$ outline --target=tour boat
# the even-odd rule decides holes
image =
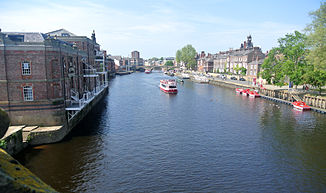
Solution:
[[[249,91],[248,94],[250,97],[260,97],[260,96],[257,91],[253,90],[255,91]]]
[[[244,89],[240,88],[236,88],[236,93],[240,93],[241,94],[242,93]]]
[[[243,97],[244,96],[247,96],[249,91],[251,90],[249,89],[244,89],[242,92]]]
[[[177,85],[176,80],[172,79],[168,79],[166,80],[160,80],[160,89],[164,92],[170,94],[177,94],[178,90],[177,89]]]
[[[293,107],[297,109],[304,110],[309,110],[312,108],[310,106],[306,105],[306,103],[302,101],[296,101],[292,103]]]
[[[150,69],[146,69],[145,72],[147,74],[151,73],[151,70]]]

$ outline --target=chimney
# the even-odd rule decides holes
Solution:
[[[247,47],[247,42],[245,40],[243,45],[244,49],[248,48]]]

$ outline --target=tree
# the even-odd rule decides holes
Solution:
[[[326,71],[317,69],[315,70],[308,71],[304,76],[303,75],[305,83],[311,84],[313,86],[318,88],[319,92],[320,96],[321,95],[322,87],[323,86],[326,84]]]
[[[306,62],[305,55],[307,51],[305,42],[306,38],[307,37],[303,34],[295,30],[294,34],[288,34],[284,37],[286,38],[281,38],[279,39],[280,51],[284,56],[282,63],[283,63],[282,68],[283,73],[284,75],[289,77],[290,81],[296,86],[302,83],[302,77],[304,73],[304,70],[306,66]]]
[[[308,33],[307,45],[311,48],[309,53],[307,57],[308,61],[315,66],[315,70],[326,70],[326,2],[322,2],[320,8],[317,10],[310,13],[313,19],[312,23],[307,26],[306,30]]]
[[[168,66],[174,66],[174,63],[172,61],[168,61],[163,65]]]
[[[296,86],[303,83],[302,75],[304,75],[307,65],[305,57],[307,51],[305,43],[306,37],[305,35],[295,30],[294,34],[288,34],[284,36],[286,37],[278,39],[279,47],[272,49],[262,65],[263,72],[261,74],[263,78],[270,82],[273,80],[274,84],[281,86],[289,80]]]
[[[181,56],[182,54],[181,50],[177,50],[176,55],[176,62],[179,64],[181,61]]]
[[[237,64],[235,68],[233,69],[235,70],[237,75],[239,74],[240,68],[238,64]]]
[[[281,70],[281,62],[280,60],[281,56],[279,50],[279,48],[273,48],[268,54],[267,58],[264,61],[261,67],[262,68],[262,72],[261,70],[260,74],[264,80],[265,79],[269,84],[272,83],[273,80],[274,84],[278,85],[281,81],[280,81],[283,75],[282,74],[280,68]]]
[[[240,70],[241,71],[241,75],[245,76],[247,72],[247,69],[245,67],[241,67]]]
[[[195,58],[197,53],[195,49],[194,49],[191,44],[187,45],[180,50],[179,49],[176,53],[176,56],[177,60],[184,62],[188,70],[189,69],[196,69],[197,63]]]

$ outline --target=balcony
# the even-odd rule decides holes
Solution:
[[[95,69],[85,69],[83,70],[84,74],[83,72],[83,77],[98,77],[97,72],[97,70]]]
[[[92,91],[88,91],[83,93],[81,98],[80,99],[79,94],[76,90],[72,89],[71,90],[71,100],[67,100],[66,102],[67,106],[65,109],[68,113],[68,121],[69,121],[76,115],[92,101],[98,95],[106,88],[108,87],[108,82],[106,81],[101,85],[99,85],[95,87]]]

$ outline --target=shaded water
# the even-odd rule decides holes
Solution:
[[[178,95],[168,95],[160,91],[158,85],[160,79],[166,77],[160,73],[145,74],[137,73],[126,76],[116,77],[111,83],[108,96],[84,119],[63,142],[30,148],[20,155],[18,159],[28,168],[46,182],[59,191],[64,192],[319,192],[326,191],[326,116],[313,112],[299,112],[286,105],[262,99],[254,99],[238,95],[231,89],[209,85],[193,83],[188,81],[178,87],[179,91]]]

